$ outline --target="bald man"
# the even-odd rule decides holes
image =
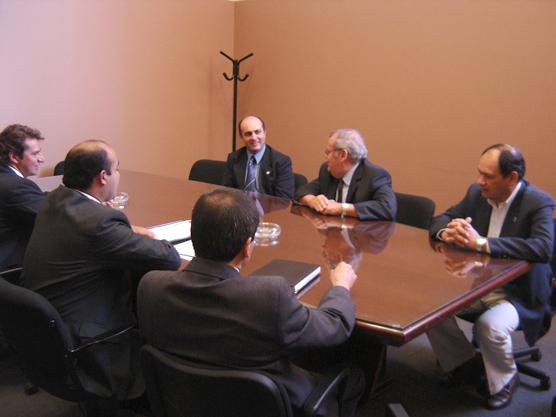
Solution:
[[[87,141],[74,146],[66,156],[63,181],[64,185],[49,193],[39,211],[24,259],[24,285],[46,297],[54,306],[68,326],[75,341],[79,344],[106,332],[134,324],[135,318],[131,308],[136,283],[133,279],[152,269],[177,269],[180,264],[179,255],[169,242],[152,240],[147,229],[131,226],[125,214],[104,204],[116,195],[120,178],[117,155],[109,145],[102,141]],[[86,390],[100,396],[121,399],[134,398],[142,394],[144,387],[136,372],[138,368],[136,341],[133,334],[128,334],[89,351],[88,356],[78,362],[79,375]]]
[[[254,191],[279,197],[292,198],[294,191],[294,180],[290,157],[279,152],[266,144],[266,129],[264,121],[256,116],[247,116],[240,121],[238,125],[239,134],[246,146],[228,155],[223,181],[223,185],[248,191]]]

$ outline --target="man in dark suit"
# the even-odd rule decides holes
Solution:
[[[114,150],[103,141],[86,141],[73,147],[66,156],[63,181],[64,185],[49,193],[39,211],[24,260],[24,285],[46,297],[54,306],[68,326],[77,345],[103,333],[135,324],[132,301],[135,292],[133,279],[152,269],[177,269],[180,264],[179,255],[169,242],[153,240],[149,231],[141,227],[131,226],[125,214],[104,204],[116,195],[119,182],[118,160]],[[81,380],[88,391],[100,396],[121,399],[138,397],[143,392],[144,386],[137,372],[136,339],[130,333],[94,350],[78,364]]]
[[[462,314],[479,316],[474,325],[474,337],[480,348],[488,384],[487,407],[493,409],[505,407],[510,403],[513,393],[519,384],[518,374],[512,352],[511,332],[520,327],[523,331],[527,342],[531,345],[546,332],[550,324],[550,313],[551,275],[549,262],[553,248],[553,220],[554,202],[548,194],[525,181],[525,162],[520,152],[514,147],[504,144],[497,144],[486,149],[481,156],[478,167],[479,177],[476,183],[470,186],[462,201],[434,219],[430,232],[431,238],[441,240],[465,249],[489,254],[495,257],[508,257],[527,260],[532,263],[532,270],[489,294],[467,308]],[[458,327],[454,318],[449,318],[427,333],[443,370],[447,372],[451,382],[459,383],[473,375],[481,363],[475,355],[475,349]]]
[[[0,271],[13,267],[21,265],[26,246],[32,231],[38,209],[46,196],[35,183],[26,178],[37,174],[40,166],[44,161],[40,142],[44,139],[39,131],[24,125],[15,124],[7,127],[0,133]]]
[[[222,184],[226,186],[250,191],[254,191],[280,197],[292,198],[294,191],[294,181],[290,157],[279,152],[266,144],[266,128],[263,120],[255,116],[247,116],[238,123],[239,136],[244,140],[245,146],[238,150],[229,154],[227,159],[226,168]]]
[[[321,165],[318,178],[298,189],[295,196],[296,200],[322,214],[357,217],[361,220],[395,220],[397,208],[396,198],[391,185],[391,175],[384,169],[367,161],[367,149],[360,133],[354,129],[340,129],[333,132],[329,138],[325,152],[327,161]]]
[[[334,346],[343,342],[351,335],[355,320],[355,309],[349,291],[357,277],[348,264],[342,262],[329,274],[333,287],[324,295],[318,308],[308,308],[298,301],[287,279],[274,276],[256,276],[244,277],[238,272],[250,260],[254,245],[253,239],[259,220],[259,214],[248,196],[236,190],[218,189],[203,195],[193,208],[191,234],[196,256],[182,272],[150,272],[141,279],[138,291],[138,312],[140,327],[147,342],[164,351],[196,362],[234,368],[260,370],[268,373],[287,390],[296,415],[300,414],[304,403],[318,381],[318,376],[292,364],[289,358],[293,353],[304,349]],[[362,385],[361,374],[355,369],[343,399],[344,417],[353,415]]]

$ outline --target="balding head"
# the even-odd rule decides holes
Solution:
[[[115,195],[119,181],[118,162],[115,152],[107,143],[101,140],[90,140],[74,145],[65,157],[63,182],[67,187],[89,192],[92,187],[104,189],[100,194],[94,196],[104,201],[109,200]],[[116,178],[109,178],[116,174]],[[95,185],[95,180],[99,181]]]
[[[481,155],[484,155],[489,152],[496,152],[498,155],[498,163],[500,172],[504,178],[506,177],[514,171],[518,174],[518,180],[520,180],[524,177],[526,169],[525,161],[520,151],[514,146],[507,144],[497,144],[490,146],[483,151]]]

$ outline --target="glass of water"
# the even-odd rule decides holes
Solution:
[[[120,192],[111,200],[112,206],[113,208],[118,210],[122,210],[127,206],[129,199],[129,195],[125,192]]]

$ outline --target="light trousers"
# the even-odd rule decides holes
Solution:
[[[507,384],[517,371],[513,355],[511,333],[519,327],[519,316],[514,306],[506,300],[498,298],[494,300],[479,300],[464,311],[482,313],[474,324],[473,331],[474,337],[481,351],[488,383],[489,390],[491,395],[497,393]],[[443,371],[449,372],[474,357],[475,353],[475,348],[457,324],[456,319],[452,316],[439,324],[426,333]]]

